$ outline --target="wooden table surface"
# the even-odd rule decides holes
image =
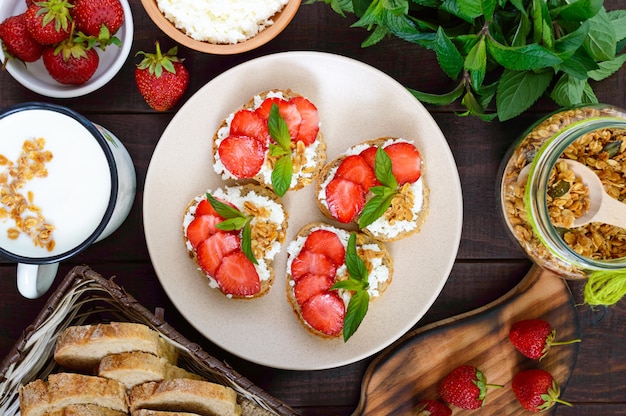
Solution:
[[[61,265],[59,274],[63,275],[76,264],[86,264],[105,276],[115,275],[117,282],[149,309],[164,306],[168,322],[211,354],[223,360],[271,394],[287,403],[303,415],[350,415],[357,405],[362,377],[372,357],[338,368],[305,372],[272,369],[251,363],[220,349],[195,331],[178,313],[162,289],[150,261],[143,233],[142,212],[143,185],[152,153],[162,133],[182,103],[213,78],[229,68],[256,57],[283,51],[312,50],[333,53],[357,59],[385,72],[404,85],[415,89],[435,92],[449,91],[450,81],[439,71],[435,56],[429,51],[396,39],[387,39],[373,47],[361,48],[360,44],[367,34],[363,30],[349,27],[354,20],[337,15],[325,4],[302,5],[288,28],[273,41],[253,51],[233,56],[206,55],[182,47],[179,51],[191,73],[190,85],[182,102],[170,112],[156,113],[146,105],[136,88],[133,74],[137,50],[151,50],[156,39],[167,49],[174,44],[150,20],[138,0],[130,0],[136,30],[131,54],[119,74],[105,87],[86,96],[73,99],[52,99],[33,93],[14,81],[8,73],[0,73],[0,108],[28,101],[52,102],[70,107],[114,132],[129,150],[137,170],[138,190],[133,209],[122,227],[110,237]],[[509,237],[498,215],[495,194],[498,166],[507,148],[530,124],[557,107],[549,100],[540,100],[532,109],[516,119],[505,122],[486,122],[456,115],[460,107],[427,107],[447,139],[456,161],[463,190],[464,220],[461,242],[454,266],[444,288],[432,307],[416,327],[475,309],[500,297],[517,284],[530,269],[531,263]],[[610,308],[591,308],[582,304],[583,282],[568,282],[577,302],[583,340],[574,370],[563,396],[573,407],[559,406],[555,415],[626,415],[626,300]],[[29,301],[17,294],[14,264],[3,260],[0,264],[0,355],[4,356],[42,307],[46,297]],[[626,108],[626,67],[613,76],[593,86],[599,101]],[[626,9],[626,1],[605,1],[608,9]]]

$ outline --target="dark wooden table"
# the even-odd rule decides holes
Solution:
[[[86,96],[74,99],[49,99],[27,90],[5,73],[0,73],[0,107],[31,101],[53,102],[70,107],[114,132],[130,151],[137,170],[138,190],[135,203],[128,219],[116,233],[61,266],[60,275],[64,275],[73,265],[86,263],[105,276],[116,275],[116,281],[148,308],[165,307],[167,321],[214,356],[224,360],[258,385],[305,415],[349,415],[358,403],[362,375],[372,358],[339,368],[307,372],[278,370],[253,364],[221,350],[196,332],[177,312],[162,289],[150,261],[143,233],[142,214],[143,185],[152,153],[162,133],[176,112],[158,113],[150,110],[136,89],[133,74],[137,50],[152,50],[155,40],[160,40],[164,50],[174,43],[157,29],[144,11],[139,0],[130,0],[135,23],[135,35],[131,54],[121,71],[107,86]],[[509,238],[497,214],[495,192],[498,165],[511,142],[532,123],[556,108],[552,101],[540,100],[530,111],[512,121],[491,123],[456,115],[460,107],[427,107],[445,135],[456,160],[463,189],[464,221],[461,244],[454,266],[442,293],[417,327],[477,308],[500,297],[519,282],[532,265],[520,250]],[[327,5],[303,5],[287,29],[277,39],[254,51],[233,56],[212,56],[180,48],[192,76],[184,101],[210,80],[227,69],[253,58],[277,52],[296,50],[314,50],[339,54],[357,59],[385,72],[404,85],[420,90],[444,92],[450,88],[450,81],[440,71],[433,53],[396,39],[388,39],[373,47],[360,48],[367,32],[349,27],[353,20],[336,15]],[[613,307],[592,309],[581,304],[578,308],[583,340],[574,370],[563,398],[575,404],[572,408],[558,407],[556,415],[626,415],[626,300]],[[25,300],[16,292],[15,265],[3,260],[0,264],[0,355],[4,356],[42,307],[45,299]],[[600,101],[626,108],[626,68],[622,68],[619,73],[593,86]],[[577,302],[582,303],[582,282],[568,282]],[[608,9],[626,9],[626,1],[605,1]]]

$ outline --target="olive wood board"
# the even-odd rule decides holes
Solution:
[[[547,320],[556,330],[556,339],[561,341],[580,338],[580,330],[576,306],[572,295],[565,281],[551,272],[533,266],[522,280],[514,288],[498,299],[478,309],[433,323],[408,333],[386,349],[370,363],[365,372],[362,384],[360,401],[353,415],[409,415],[420,400],[439,398],[438,382],[456,367],[465,364],[474,365],[484,373],[488,383],[502,385],[502,388],[489,389],[483,407],[477,410],[464,410],[451,406],[454,415],[528,415],[533,413],[522,408],[511,390],[511,380],[518,371],[533,368],[541,368],[550,372],[560,385],[562,394],[576,362],[579,343],[553,347],[541,361],[525,357],[515,349],[507,337],[512,323],[521,319],[540,318]],[[552,414],[557,406],[542,414]]]

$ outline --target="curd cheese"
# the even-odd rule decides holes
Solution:
[[[284,8],[289,0],[157,0],[158,7],[168,20],[190,37],[196,40],[217,44],[234,44],[242,42],[253,37],[261,31],[274,23],[272,17]]]

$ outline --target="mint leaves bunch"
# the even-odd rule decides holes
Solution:
[[[359,19],[352,26],[366,29],[371,32],[361,46],[370,46],[391,35],[434,51],[443,72],[457,84],[448,92],[440,95],[408,89],[418,100],[435,105],[447,105],[459,100],[466,110],[462,115],[473,115],[485,120],[497,118],[502,121],[514,118],[532,106],[537,99],[546,94],[559,105],[563,107],[598,102],[589,80],[599,81],[613,74],[626,62],[626,54],[620,53],[626,44],[626,10],[606,11],[603,0],[342,0],[308,0],[307,3],[324,2],[339,14],[354,13]],[[495,99],[496,113],[488,113],[488,107]]]

